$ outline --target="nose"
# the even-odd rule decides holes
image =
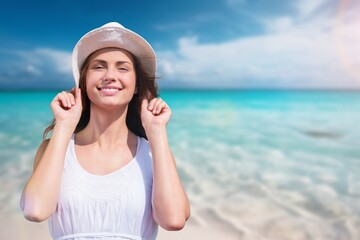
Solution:
[[[104,76],[103,75],[103,80],[106,82],[114,82],[116,79],[115,70],[113,70],[109,68],[108,70],[107,68],[107,70]]]

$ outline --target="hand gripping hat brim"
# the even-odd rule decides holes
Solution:
[[[132,31],[115,22],[111,22],[93,30],[85,34],[77,43],[74,48],[72,55],[72,65],[73,75],[76,85],[79,86],[79,82],[80,70],[87,57],[97,50],[111,47],[120,48],[128,51],[138,58],[144,69],[150,76],[155,76],[156,70],[156,56],[154,51],[150,44],[143,38],[139,35]]]

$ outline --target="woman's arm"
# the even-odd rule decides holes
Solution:
[[[60,183],[63,170],[66,148],[69,142],[72,133],[68,130],[61,127],[57,124],[55,126],[51,140],[46,140],[40,145],[34,161],[34,168],[33,173],[25,187],[21,199],[21,206],[25,218],[31,221],[40,222],[45,220],[52,215],[56,207],[56,205],[60,188]]]
[[[40,146],[35,157],[33,173],[25,186],[21,198],[20,205],[27,220],[39,222],[45,220],[52,215],[55,210],[57,203],[63,169],[66,150],[71,137],[81,114],[81,102],[79,89],[76,91],[76,100],[73,95],[74,94],[64,92],[57,95],[52,102],[51,106],[56,122],[51,139],[49,140],[45,140]]]
[[[183,228],[190,215],[190,205],[177,171],[174,157],[170,149],[167,136],[166,127],[171,115],[171,111],[165,102],[160,99],[153,99],[149,104],[144,99],[142,109],[142,121],[148,138],[153,159],[153,169],[154,173],[152,199],[153,213],[155,221],[162,227],[167,230],[179,230]]]

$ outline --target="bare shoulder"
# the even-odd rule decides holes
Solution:
[[[40,162],[41,159],[49,143],[50,139],[47,139],[43,141],[40,145],[35,156],[34,163],[34,165],[33,170],[35,170]]]

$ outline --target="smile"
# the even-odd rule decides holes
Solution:
[[[116,93],[122,90],[122,88],[113,86],[108,86],[104,87],[97,87],[98,90],[103,93],[107,95],[111,95]]]

